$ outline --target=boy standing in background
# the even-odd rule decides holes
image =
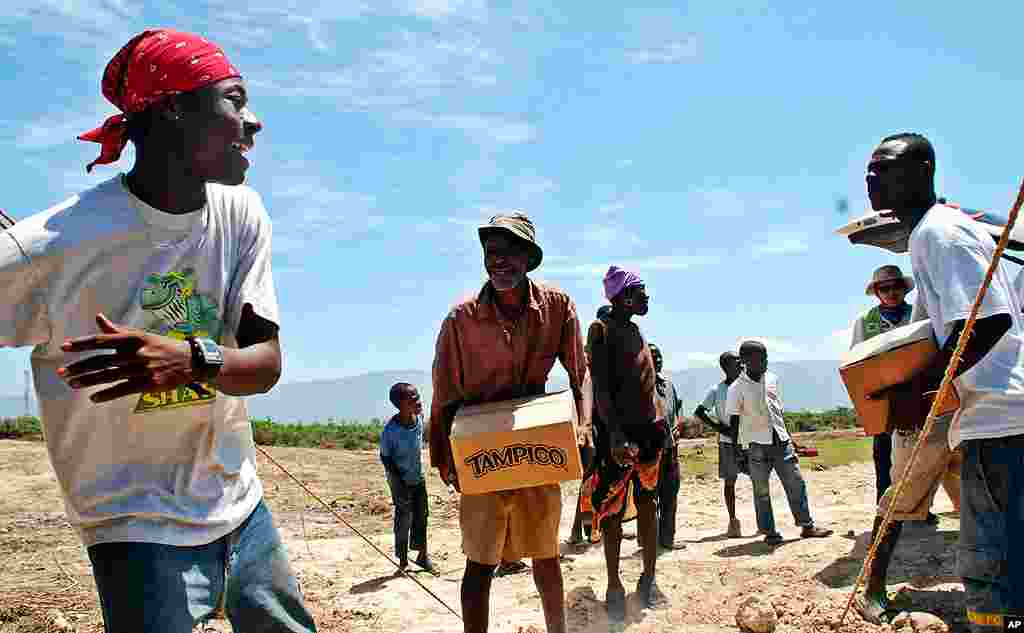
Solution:
[[[415,564],[433,574],[437,573],[427,553],[426,536],[428,512],[428,501],[425,480],[422,469],[422,446],[423,436],[422,403],[417,389],[412,384],[399,382],[390,389],[389,400],[399,411],[387,423],[380,437],[380,458],[385,468],[394,507],[393,527],[395,536],[395,552],[398,559],[401,573],[408,567],[408,549],[420,551]]]

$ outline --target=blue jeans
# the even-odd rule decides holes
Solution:
[[[772,469],[776,472],[784,488],[796,525],[804,527],[813,527],[813,521],[810,515],[806,486],[798,465],[796,455],[791,441],[780,442],[776,436],[773,445],[750,443],[749,448],[749,469],[753,487],[755,508],[758,528],[769,534],[777,533],[771,502],[769,482]]]
[[[391,493],[394,508],[393,521],[393,529],[395,540],[395,555],[401,561],[407,560],[409,548],[422,552],[426,549],[427,522],[428,516],[428,501],[425,481],[415,485],[409,485],[396,475],[388,474],[387,479]]]
[[[964,441],[964,458],[961,469],[961,527],[956,570],[963,580],[971,630],[990,632],[1004,630],[984,623],[986,615],[1009,615],[1024,616],[1024,539],[1020,538],[1024,530],[1024,434],[1012,437]]]
[[[210,544],[194,547],[180,547],[149,543],[120,542],[99,544],[88,548],[107,633],[190,633],[195,625],[212,616],[223,598],[226,615],[235,631],[247,633],[262,632],[315,632],[315,625],[303,602],[296,579],[292,575],[285,550],[267,508],[262,501],[244,523],[232,533]]]

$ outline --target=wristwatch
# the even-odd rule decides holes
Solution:
[[[224,363],[222,349],[213,339],[202,337],[188,337],[188,341],[191,349],[192,365],[197,373],[197,381],[202,382],[208,382],[217,377]]]

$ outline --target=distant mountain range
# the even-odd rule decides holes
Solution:
[[[387,399],[389,389],[394,382],[403,381],[417,384],[427,410],[432,393],[430,372],[418,370],[370,373],[343,379],[283,384],[268,393],[249,398],[249,408],[251,416],[283,422],[307,421],[388,419],[395,411]],[[837,361],[798,361],[773,363],[769,369],[778,375],[784,403],[788,410],[822,410],[851,404],[840,380]],[[688,415],[703,398],[709,388],[723,379],[719,367],[696,367],[669,373]],[[548,384],[549,391],[567,388],[567,383],[563,375],[553,378]]]
[[[395,412],[387,398],[392,383],[403,381],[417,385],[428,410],[432,391],[430,373],[420,370],[374,372],[341,379],[280,384],[269,393],[248,398],[251,416],[282,422],[319,422],[351,420],[366,421],[375,418],[386,420]],[[836,361],[797,361],[773,363],[769,369],[778,375],[784,404],[788,410],[821,410],[851,404],[839,377]],[[716,367],[696,367],[669,373],[688,415],[702,399],[708,389],[722,379],[721,371]],[[0,418],[21,415],[24,409],[23,397],[0,397]],[[548,391],[561,389],[568,386],[563,375],[549,381]]]

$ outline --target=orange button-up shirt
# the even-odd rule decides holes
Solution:
[[[431,465],[438,467],[448,464],[450,450],[448,434],[458,406],[543,394],[549,374],[557,358],[566,370],[578,411],[582,410],[581,389],[586,371],[582,337],[575,306],[571,298],[559,289],[527,279],[529,286],[526,310],[516,323],[505,318],[496,306],[493,288],[488,281],[477,297],[456,305],[443,322],[437,342],[433,370],[433,392],[429,424]]]

